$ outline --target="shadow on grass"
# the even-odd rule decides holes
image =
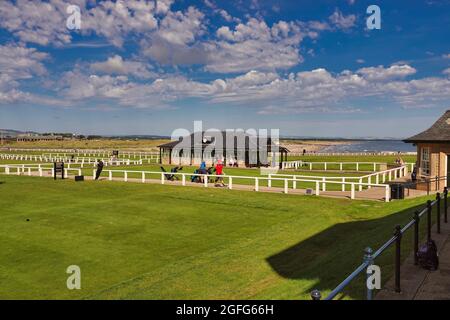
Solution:
[[[340,283],[363,262],[364,249],[368,246],[375,251],[393,236],[394,229],[397,224],[403,226],[412,219],[414,211],[423,209],[425,205],[420,205],[377,219],[337,224],[313,236],[266,259],[274,271],[281,276],[288,279],[297,280],[306,279],[310,281],[317,281],[311,286],[298,293],[300,297],[308,297],[312,289],[320,289],[323,298]],[[394,263],[394,246],[390,246],[375,262],[381,269],[383,285],[392,276]],[[352,282],[338,298],[363,299],[365,295],[365,273],[352,280]],[[406,259],[413,249],[413,229],[409,229],[402,238],[402,259]],[[420,224],[421,234],[424,234],[426,227],[426,220],[424,215]]]

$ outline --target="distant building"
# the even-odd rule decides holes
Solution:
[[[254,167],[279,165],[279,162],[287,160],[288,149],[284,147],[277,145],[270,137],[264,138],[238,131],[230,135],[227,131],[218,131],[213,133],[200,132],[192,134],[179,140],[160,145],[160,163],[174,165],[199,165],[203,160],[209,167],[218,160],[223,160],[225,165],[229,165],[231,161],[236,163],[240,167]]]
[[[447,110],[445,114],[440,118],[427,130],[403,141],[408,143],[412,143],[417,146],[417,170],[418,178],[425,179],[435,179],[437,176],[439,181],[430,184],[431,190],[441,190],[445,187],[450,185],[450,110]]]
[[[27,142],[34,141],[49,141],[62,140],[64,139],[63,136],[59,135],[48,135],[28,134],[19,134],[17,137],[17,141]]]

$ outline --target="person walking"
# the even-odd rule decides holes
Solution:
[[[99,159],[97,163],[97,168],[95,180],[98,180],[100,176],[103,169],[104,164],[102,160]]]

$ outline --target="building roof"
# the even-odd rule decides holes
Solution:
[[[425,142],[445,142],[450,143],[450,110],[447,110],[430,128],[420,133],[403,141],[408,143]]]
[[[215,145],[214,138],[218,135],[222,135],[223,139],[223,143],[222,145],[226,147],[227,142],[227,138],[226,131],[219,132],[211,133],[210,134],[203,132],[201,133],[202,145],[202,149],[212,144]],[[234,144],[237,145],[237,139],[245,139],[245,149],[250,149],[251,144],[256,150],[256,142],[254,138],[256,136],[252,136],[242,131],[238,131],[233,133],[234,137]],[[164,144],[158,146],[159,148],[172,149],[178,145],[182,139],[180,137],[180,140],[172,141],[168,143]],[[272,140],[269,136],[267,139],[267,150],[269,151],[271,150]],[[190,135],[192,148],[196,147],[195,146],[195,135],[194,133]],[[287,148],[279,146],[280,151],[289,152]],[[206,138],[210,138],[211,135],[211,139],[204,139]]]

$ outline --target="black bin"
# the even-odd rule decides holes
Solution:
[[[404,199],[405,195],[405,188],[403,184],[395,183],[397,184],[392,184],[390,185],[391,191],[391,199]]]
[[[79,182],[84,181],[84,176],[82,175],[80,176],[75,176],[75,181]]]

